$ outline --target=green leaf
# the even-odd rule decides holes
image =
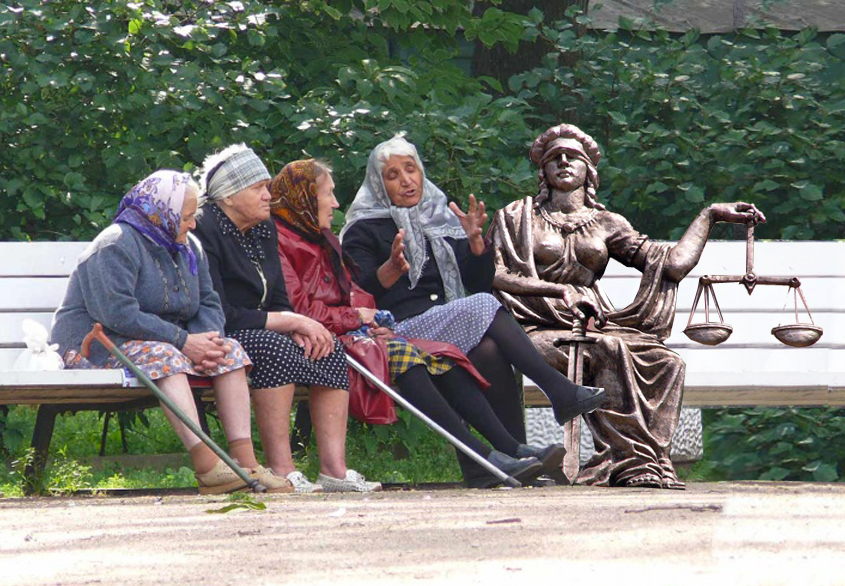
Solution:
[[[245,511],[264,510],[267,508],[265,503],[261,502],[237,502],[222,507],[218,509],[209,509],[204,512],[211,514],[223,514],[235,511]]]

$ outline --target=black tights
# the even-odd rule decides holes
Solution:
[[[416,365],[396,378],[396,383],[404,397],[447,431],[483,457],[487,457],[491,451],[489,447],[472,435],[463,423],[462,418],[478,431],[498,450],[512,456],[516,454],[518,443],[508,432],[498,419],[473,378],[460,367],[454,367],[442,375],[431,377],[424,365]]]
[[[545,361],[521,326],[516,321],[506,310],[500,309],[482,339],[490,338],[498,347],[501,354],[505,359],[505,366],[510,367],[511,365],[530,378],[543,392],[549,399],[553,405],[565,405],[576,400],[575,393],[578,386]]]

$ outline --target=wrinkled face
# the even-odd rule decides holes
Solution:
[[[572,139],[561,138],[550,143],[549,148],[557,151],[554,157],[547,161],[544,166],[544,173],[547,181],[552,188],[563,191],[571,191],[585,185],[587,174],[587,165],[582,158],[587,158],[579,141]]]
[[[336,199],[333,191],[335,185],[331,174],[326,172],[319,175],[316,179],[316,191],[318,224],[320,229],[331,229],[334,210],[339,208],[339,204]]]
[[[269,179],[257,182],[229,197],[222,200],[224,204],[222,208],[240,230],[244,231],[270,218],[270,202],[271,196],[268,189]]]
[[[195,189],[188,188],[186,191],[181,212],[181,218],[179,231],[175,240],[178,244],[184,244],[187,242],[188,232],[196,227],[196,222],[195,218],[198,207],[198,197]]]
[[[389,198],[395,207],[412,207],[418,204],[423,195],[423,173],[412,156],[392,155],[387,160],[382,171],[383,181]]]

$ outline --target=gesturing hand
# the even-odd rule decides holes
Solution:
[[[400,229],[394,239],[392,244],[390,257],[381,265],[377,271],[377,276],[382,286],[389,289],[396,281],[411,268],[404,254],[404,237],[405,233],[404,229]]]
[[[487,216],[484,203],[476,200],[474,195],[470,193],[468,210],[465,214],[455,202],[450,202],[449,206],[451,210],[458,218],[466,234],[472,253],[477,256],[483,253],[485,246],[482,234],[484,225],[487,221]]]

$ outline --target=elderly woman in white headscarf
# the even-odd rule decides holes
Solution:
[[[268,464],[276,474],[287,478],[300,493],[320,490],[368,492],[381,489],[381,484],[366,481],[360,473],[346,468],[345,447],[349,393],[346,361],[342,347],[325,327],[315,320],[295,312],[288,299],[277,247],[276,226],[270,218],[269,172],[253,151],[244,145],[235,145],[207,158],[203,169],[204,195],[196,232],[207,253],[211,275],[226,317],[225,331],[243,346],[253,362],[250,381],[257,423]],[[315,484],[295,469],[289,439],[290,412],[296,384],[309,386],[309,401],[320,457],[320,473]]]
[[[470,195],[468,213],[462,212],[455,203],[448,204],[445,193],[425,177],[422,163],[414,145],[398,136],[377,146],[370,155],[365,179],[347,213],[345,226],[341,234],[343,248],[358,265],[359,284],[373,295],[379,308],[391,310],[397,320],[396,335],[450,342],[460,348],[491,384],[486,398],[513,437],[525,444],[525,431],[521,401],[513,367],[530,377],[550,399],[557,420],[560,424],[599,407],[604,400],[604,390],[576,385],[545,362],[520,326],[490,293],[495,271],[492,248],[481,234],[487,218],[483,204]],[[488,478],[464,467],[468,484],[485,483]],[[544,458],[540,450],[525,446],[529,451],[517,455]]]

